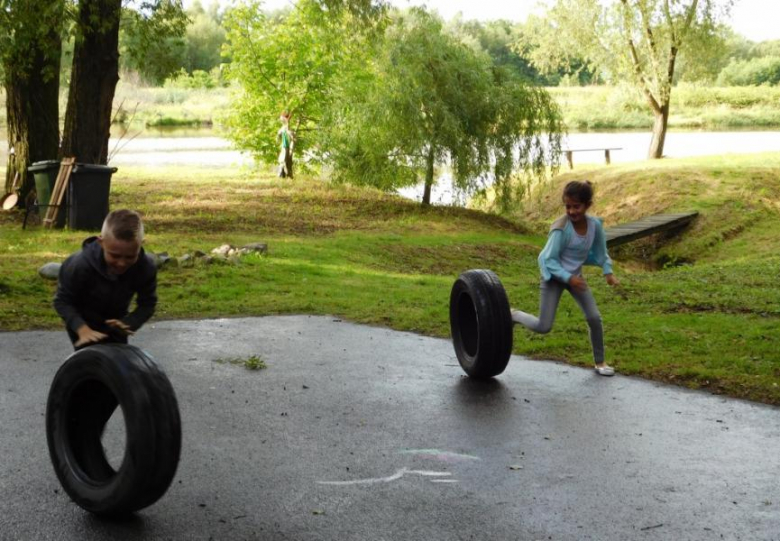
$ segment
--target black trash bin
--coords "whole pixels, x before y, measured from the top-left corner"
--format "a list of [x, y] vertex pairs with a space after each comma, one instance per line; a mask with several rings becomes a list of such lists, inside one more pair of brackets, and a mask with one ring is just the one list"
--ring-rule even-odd
[[104, 220], [109, 211], [109, 197], [111, 176], [118, 168], [101, 165], [77, 164], [73, 167], [67, 191], [69, 207], [68, 224], [69, 229], [88, 230], [100, 230]]
[[[49, 204], [53, 190], [60, 168], [60, 162], [56, 160], [45, 160], [32, 163], [27, 171], [33, 174], [36, 192], [36, 200], [40, 208], [41, 215], [45, 214]], [[67, 203], [64, 198], [56, 218], [55, 227], [60, 228], [64, 227], [65, 223]]]

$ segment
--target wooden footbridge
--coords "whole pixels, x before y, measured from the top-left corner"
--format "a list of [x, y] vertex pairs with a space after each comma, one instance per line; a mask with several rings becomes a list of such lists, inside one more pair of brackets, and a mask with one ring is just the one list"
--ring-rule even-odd
[[608, 247], [615, 247], [656, 233], [680, 229], [694, 220], [698, 213], [694, 211], [685, 213], [673, 214], [659, 214], [647, 217], [636, 221], [623, 224], [608, 228], [605, 232]]

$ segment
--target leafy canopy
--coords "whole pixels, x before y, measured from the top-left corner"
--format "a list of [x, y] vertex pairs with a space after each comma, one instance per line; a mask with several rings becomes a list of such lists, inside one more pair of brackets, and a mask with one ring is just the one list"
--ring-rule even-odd
[[732, 0], [615, 0], [608, 2], [597, 0], [556, 0], [543, 17], [530, 17], [528, 31], [517, 45], [530, 53], [532, 63], [542, 71], [549, 72], [570, 63], [574, 52], [578, 58], [584, 58], [591, 69], [598, 70], [607, 81], [630, 80], [660, 104], [668, 102], [678, 55], [687, 56], [689, 66], [698, 58], [706, 59], [704, 52], [723, 43], [717, 23], [729, 12]]
[[412, 9], [406, 14], [397, 16], [387, 31], [380, 50], [363, 80], [345, 88], [344, 98], [328, 112], [326, 148], [337, 180], [392, 189], [424, 181], [432, 184], [434, 165], [450, 164], [456, 187], [470, 193], [493, 183], [499, 204], [509, 204], [514, 188], [522, 184], [509, 182], [515, 173], [523, 171], [541, 175], [549, 163], [556, 161], [560, 150], [561, 119], [556, 105], [544, 90], [527, 86], [512, 67], [495, 65], [488, 54], [468, 46], [444, 30], [440, 20], [421, 9]]
[[292, 114], [291, 127], [296, 134], [296, 150], [298, 154], [315, 149], [322, 118], [337, 95], [336, 89], [346, 84], [345, 80], [360, 72], [367, 61], [374, 33], [382, 24], [384, 11], [379, 3], [360, 0], [348, 1], [344, 0], [300, 0], [292, 10], [277, 17], [270, 17], [261, 11], [261, 3], [253, 2], [237, 7], [226, 14], [227, 43], [225, 51], [232, 59], [228, 74], [240, 83], [242, 91], [234, 100], [233, 112], [226, 121], [232, 138], [239, 147], [251, 151], [256, 158], [268, 162], [273, 161], [278, 153], [274, 136], [279, 126], [279, 116], [284, 110]]

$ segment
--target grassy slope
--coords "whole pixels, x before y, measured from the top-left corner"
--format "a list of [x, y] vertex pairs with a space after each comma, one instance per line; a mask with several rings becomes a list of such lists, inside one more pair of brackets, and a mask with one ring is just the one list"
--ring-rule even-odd
[[[312, 180], [283, 181], [222, 171], [123, 169], [114, 178], [111, 207], [137, 207], [147, 216], [147, 248], [177, 255], [197, 249], [207, 252], [222, 243], [269, 242], [269, 256], [245, 258], [240, 265], [166, 269], [161, 272], [158, 319], [284, 313], [332, 314], [356, 321], [448, 337], [448, 295], [454, 278], [465, 268], [490, 267], [501, 276], [514, 306], [533, 311], [538, 304], [538, 272], [535, 259], [544, 240], [543, 225], [560, 212], [557, 201], [561, 183], [572, 176], [558, 176], [549, 188], [537, 190], [524, 212], [528, 226], [466, 209], [439, 208], [423, 209], [411, 202], [370, 190], [334, 187]], [[650, 272], [635, 260], [642, 250], [622, 253], [618, 271], [624, 286], [610, 291], [593, 270], [588, 275], [605, 320], [608, 358], [620, 371], [780, 404], [780, 337], [777, 333], [780, 297], [775, 284], [780, 243], [776, 200], [780, 155], [755, 157], [685, 160], [576, 170], [598, 184], [598, 207], [594, 210], [613, 223], [660, 210], [698, 208], [703, 216], [684, 239], [663, 247], [668, 259], [696, 259], [697, 264]], [[0, 227], [0, 329], [57, 328], [59, 323], [50, 306], [54, 286], [33, 276], [43, 262], [61, 259], [77, 248], [85, 233], [35, 230], [21, 231], [18, 216], [3, 215]], [[517, 328], [514, 351], [535, 357], [563, 359], [575, 364], [589, 365], [589, 346], [584, 322], [572, 300], [564, 297], [553, 333], [541, 337]]]

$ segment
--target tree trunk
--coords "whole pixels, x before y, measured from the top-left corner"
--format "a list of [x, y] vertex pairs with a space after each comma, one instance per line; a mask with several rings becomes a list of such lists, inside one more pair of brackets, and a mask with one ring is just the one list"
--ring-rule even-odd
[[426, 160], [427, 164], [426, 171], [424, 192], [422, 201], [422, 205], [425, 206], [430, 205], [431, 191], [434, 179], [435, 151], [434, 146], [431, 144]]
[[79, 5], [78, 27], [73, 58], [71, 81], [63, 133], [62, 156], [75, 156], [78, 162], [90, 164], [106, 164], [108, 157], [108, 145], [112, 115], [112, 106], [116, 85], [119, 79], [118, 70], [119, 64], [118, 41], [122, 0], [80, 0]]
[[669, 104], [668, 102], [660, 107], [660, 110], [654, 110], [654, 123], [651, 142], [648, 153], [648, 159], [659, 159], [663, 157], [663, 152], [668, 123], [669, 109]]
[[38, 42], [31, 44], [29, 50], [18, 52], [31, 60], [28, 68], [16, 69], [11, 65], [4, 66], [4, 78], [3, 83], [6, 94], [6, 111], [9, 151], [4, 193], [10, 193], [15, 175], [19, 172], [19, 181], [20, 205], [23, 206], [27, 195], [33, 187], [32, 174], [28, 177], [27, 170], [31, 163], [36, 161], [57, 159], [59, 143], [59, 80], [61, 49], [61, 42], [59, 32], [52, 28]]

